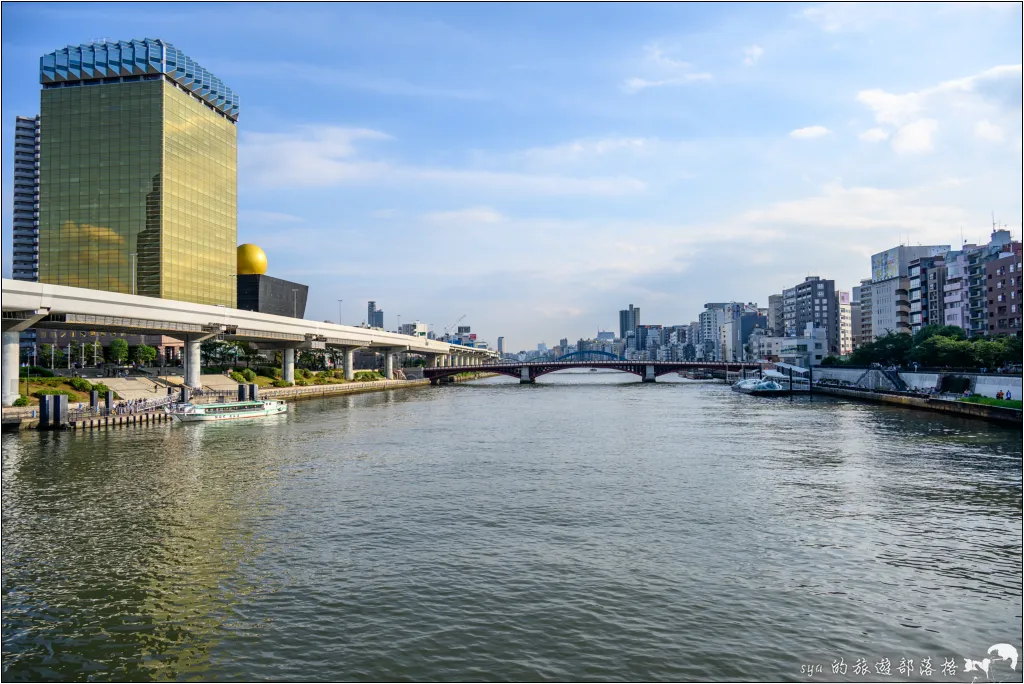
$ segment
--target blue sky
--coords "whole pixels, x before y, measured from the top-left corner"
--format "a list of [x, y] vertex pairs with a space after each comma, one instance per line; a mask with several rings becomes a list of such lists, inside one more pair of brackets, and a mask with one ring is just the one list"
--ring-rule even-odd
[[308, 318], [336, 320], [341, 297], [345, 323], [360, 323], [370, 298], [386, 311], [386, 327], [419, 318], [440, 330], [461, 316], [492, 345], [501, 334], [513, 350], [616, 328], [619, 308], [641, 306], [644, 323], [680, 324], [695, 320], [705, 301], [758, 301], [812, 274], [834, 279], [843, 290], [869, 275], [869, 255], [903, 242], [940, 245], [988, 239], [992, 212], [1019, 237], [1021, 232], [1021, 7], [1019, 3], [905, 4], [399, 4], [5, 4], [2, 37], [4, 275], [9, 274], [13, 116], [38, 113], [38, 57], [60, 46], [102, 38], [161, 38], [176, 45], [239, 92], [239, 241], [259, 244], [269, 253], [269, 274], [310, 284]]

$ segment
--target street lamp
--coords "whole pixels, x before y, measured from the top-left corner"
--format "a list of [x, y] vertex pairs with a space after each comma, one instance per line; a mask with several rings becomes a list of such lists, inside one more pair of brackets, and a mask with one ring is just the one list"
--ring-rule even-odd
[[398, 325], [398, 332], [401, 333], [401, 315], [399, 314], [397, 315]]
[[297, 289], [293, 288], [292, 290], [293, 296], [293, 317], [297, 318]]

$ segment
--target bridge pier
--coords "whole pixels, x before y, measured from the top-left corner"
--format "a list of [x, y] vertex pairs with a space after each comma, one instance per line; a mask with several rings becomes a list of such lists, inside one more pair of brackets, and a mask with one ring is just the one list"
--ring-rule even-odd
[[4, 331], [2, 337], [2, 405], [6, 407], [12, 406], [19, 396], [20, 338], [20, 333], [16, 331]]
[[185, 371], [185, 385], [196, 390], [201, 387], [201, 340], [197, 338], [187, 337], [184, 341]]
[[344, 379], [351, 382], [354, 378], [354, 356], [355, 348], [343, 348], [343, 363]]
[[535, 384], [535, 379], [532, 375], [529, 368], [525, 367], [520, 369], [520, 384]]
[[655, 367], [652, 365], [646, 365], [644, 368], [644, 374], [642, 377], [642, 383], [656, 383]]
[[295, 359], [295, 349], [291, 347], [285, 347], [282, 351], [282, 378], [285, 382], [294, 383]]
[[384, 376], [386, 380], [394, 380], [394, 353], [392, 349], [388, 348], [384, 350]]

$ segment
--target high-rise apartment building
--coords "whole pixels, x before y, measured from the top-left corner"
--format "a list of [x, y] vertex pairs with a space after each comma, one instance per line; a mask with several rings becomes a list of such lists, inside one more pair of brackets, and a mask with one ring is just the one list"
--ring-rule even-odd
[[809, 323], [815, 328], [824, 328], [827, 342], [826, 355], [840, 355], [839, 314], [834, 280], [828, 280], [815, 276], [810, 276], [796, 286], [783, 290], [783, 312], [785, 336], [794, 337], [801, 335]]
[[946, 277], [945, 255], [918, 258], [911, 262], [908, 269], [908, 290], [910, 306], [910, 333], [916, 333], [924, 327], [933, 324], [944, 325], [944, 292]]
[[497, 350], [499, 358], [503, 356], [505, 352], [504, 343], [504, 337], [500, 335], [497, 339]]
[[858, 297], [860, 304], [860, 327], [855, 329], [854, 347], [858, 347], [873, 341], [874, 337], [872, 329], [872, 315], [873, 311], [872, 300], [872, 283], [871, 279], [862, 279], [859, 286], [855, 289], [858, 293]]
[[620, 310], [619, 315], [619, 327], [621, 339], [626, 339], [628, 335], [632, 334], [640, 323], [640, 309], [630, 304], [628, 310]]
[[39, 161], [40, 127], [39, 117], [20, 117], [16, 117], [13, 186], [12, 277], [17, 280], [37, 281], [39, 261]]
[[988, 316], [988, 335], [1008, 335], [1022, 337], [1022, 309], [1024, 302], [1022, 287], [1022, 243], [1013, 243], [997, 258], [986, 264], [986, 273], [988, 296], [987, 310]]
[[783, 295], [779, 294], [769, 295], [768, 301], [767, 320], [767, 333], [771, 335], [783, 336], [785, 327], [784, 310], [784, 300]]
[[840, 355], [845, 356], [853, 352], [853, 345], [852, 308], [851, 295], [849, 292], [841, 291], [836, 293], [838, 305], [839, 321], [838, 320], [839, 351]]
[[40, 232], [40, 281], [57, 284], [236, 307], [237, 139], [238, 98], [225, 84], [174, 47], [160, 40], [148, 39], [64, 47], [41, 57]]
[[372, 328], [384, 328], [384, 312], [376, 308], [376, 301], [368, 301], [367, 314], [367, 325]]

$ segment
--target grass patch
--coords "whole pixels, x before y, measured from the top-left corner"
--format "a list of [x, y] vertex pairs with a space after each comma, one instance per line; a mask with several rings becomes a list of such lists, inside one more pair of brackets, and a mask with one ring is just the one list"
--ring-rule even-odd
[[972, 397], [961, 398], [957, 401], [993, 406], [1018, 409], [1019, 410], [1024, 409], [1024, 403], [1020, 400], [1003, 400], [994, 398], [979, 396], [970, 396]]

